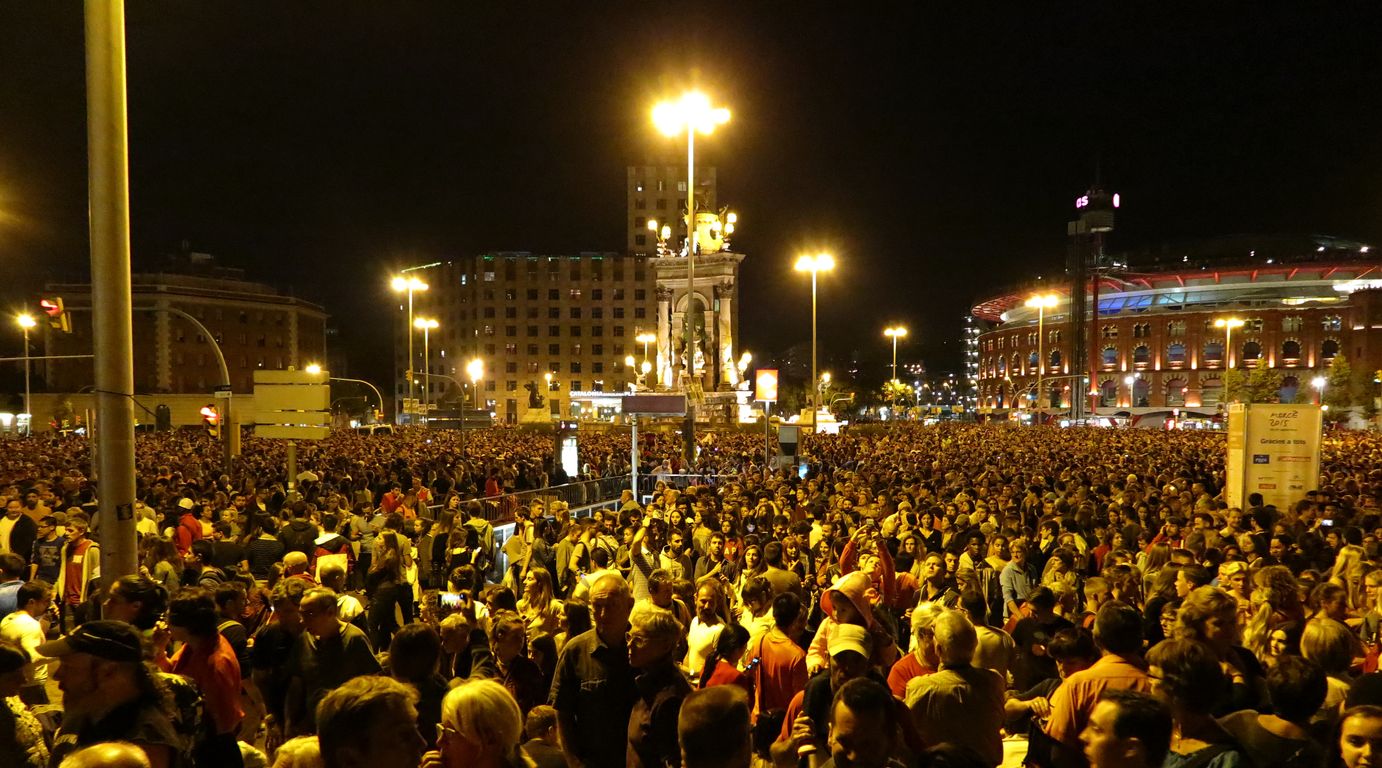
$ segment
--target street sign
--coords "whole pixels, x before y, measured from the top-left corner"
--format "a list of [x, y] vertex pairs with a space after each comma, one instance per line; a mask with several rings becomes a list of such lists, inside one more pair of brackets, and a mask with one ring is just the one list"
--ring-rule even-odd
[[214, 389], [214, 399], [221, 400], [228, 400], [232, 399], [232, 388], [228, 385], [217, 385]]
[[778, 369], [760, 369], [756, 372], [755, 389], [755, 400], [762, 402], [775, 402], [778, 398]]
[[627, 415], [648, 415], [685, 416], [687, 409], [687, 396], [682, 394], [637, 394], [622, 396], [622, 412]]
[[329, 373], [323, 371], [313, 374], [302, 371], [254, 371], [255, 401], [255, 434], [261, 437], [294, 440], [314, 440], [326, 438], [330, 430], [329, 397]]

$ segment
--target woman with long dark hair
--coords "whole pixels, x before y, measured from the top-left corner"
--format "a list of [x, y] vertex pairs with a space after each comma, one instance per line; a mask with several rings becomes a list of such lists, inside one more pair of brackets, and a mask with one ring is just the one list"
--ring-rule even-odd
[[393, 634], [401, 625], [411, 622], [413, 614], [412, 587], [404, 575], [411, 558], [406, 544], [401, 541], [402, 537], [393, 531], [386, 531], [379, 536], [373, 561], [366, 576], [366, 593], [370, 601], [368, 615], [371, 642], [375, 648], [388, 647]]
[[707, 658], [697, 686], [702, 689], [716, 685], [740, 685], [752, 700], [753, 686], [751, 677], [740, 670], [741, 662], [746, 652], [750, 637], [748, 630], [740, 624], [731, 622], [725, 625], [719, 634], [711, 653]]

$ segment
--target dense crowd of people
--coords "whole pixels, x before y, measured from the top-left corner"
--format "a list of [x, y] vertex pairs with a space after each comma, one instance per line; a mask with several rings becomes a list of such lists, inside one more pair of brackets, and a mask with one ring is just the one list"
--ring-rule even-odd
[[582, 434], [577, 478], [553, 463], [552, 436], [501, 428], [455, 433], [342, 434], [300, 448], [291, 484], [278, 443], [246, 440], [244, 455], [228, 470], [201, 433], [153, 433], [138, 440], [140, 573], [105, 580], [99, 572], [99, 520], [82, 437], [10, 439], [0, 470], [6, 501], [0, 540], [0, 766], [230, 766], [458, 768], [473, 766], [871, 766], [1093, 768], [1369, 768], [1382, 743], [1382, 509], [1382, 439], [1372, 433], [1329, 433], [1318, 485], [1288, 505], [1226, 505], [1222, 434], [948, 424], [872, 426], [809, 438], [801, 449], [806, 472], [765, 469], [761, 435], [720, 430], [699, 434], [697, 460], [683, 464], [679, 435], [654, 433], [640, 441], [640, 471], [652, 488], [581, 515], [545, 487], [629, 473], [627, 434]]

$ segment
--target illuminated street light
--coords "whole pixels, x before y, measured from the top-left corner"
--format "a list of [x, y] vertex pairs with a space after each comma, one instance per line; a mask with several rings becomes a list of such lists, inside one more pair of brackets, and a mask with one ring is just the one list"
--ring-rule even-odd
[[31, 366], [29, 338], [29, 331], [38, 324], [32, 314], [22, 313], [16, 316], [16, 322], [22, 329], [24, 348], [25, 391], [24, 400], [24, 409], [29, 418], [27, 431], [32, 431], [32, 425], [31, 392], [30, 388]]
[[439, 327], [439, 323], [436, 319], [419, 317], [414, 320], [413, 326], [424, 331], [424, 381], [423, 416], [422, 420], [425, 427], [430, 419], [430, 352], [429, 345], [430, 331]]
[[310, 375], [320, 375], [322, 369], [320, 365], [316, 363], [311, 363], [304, 367], [304, 372]]
[[1045, 405], [1043, 398], [1043, 375], [1046, 362], [1044, 355], [1044, 313], [1047, 308], [1053, 308], [1058, 304], [1059, 298], [1053, 294], [1038, 294], [1027, 299], [1025, 306], [1038, 309], [1038, 357], [1036, 394], [1038, 407], [1044, 411]]
[[[686, 211], [687, 297], [685, 331], [686, 370], [683, 375], [685, 388], [690, 391], [689, 384], [695, 375], [694, 334], [695, 323], [690, 322], [694, 304], [695, 257], [697, 253], [695, 187], [695, 136], [697, 132], [709, 135], [719, 125], [727, 123], [730, 118], [729, 109], [722, 107], [712, 107], [710, 98], [700, 91], [687, 91], [678, 100], [660, 102], [652, 109], [652, 119], [657, 129], [667, 136], [674, 137], [685, 131], [687, 142], [687, 204]], [[694, 406], [687, 404], [685, 458], [689, 463], [694, 457]]]
[[891, 379], [893, 386], [890, 398], [890, 417], [896, 409], [897, 373], [897, 346], [900, 339], [906, 337], [908, 332], [904, 326], [888, 327], [884, 331], [884, 335], [892, 340], [892, 364], [891, 368], [892, 374]]
[[1323, 394], [1327, 384], [1327, 379], [1323, 376], [1317, 376], [1312, 379], [1311, 383], [1316, 391], [1316, 404], [1318, 405], [1322, 404]]
[[[835, 266], [835, 261], [832, 255], [825, 253], [821, 253], [814, 256], [806, 255], [799, 256], [793, 268], [799, 272], [810, 272], [812, 292], [811, 317], [812, 381], [817, 380], [817, 273], [832, 271]], [[814, 429], [816, 418], [816, 411], [819, 405], [819, 401], [813, 392], [812, 411], [812, 426]]]
[[391, 287], [394, 292], [407, 294], [407, 336], [408, 358], [405, 374], [408, 384], [408, 399], [412, 400], [414, 392], [413, 371], [414, 359], [412, 330], [414, 322], [413, 312], [415, 292], [428, 290], [428, 285], [417, 277], [399, 275], [392, 278]]
[[655, 334], [648, 332], [641, 332], [635, 338], [635, 342], [643, 345], [643, 359], [646, 363], [648, 359], [648, 345], [652, 343], [656, 342], [657, 338]]
[[1223, 366], [1225, 370], [1233, 368], [1233, 330], [1245, 324], [1243, 318], [1220, 318], [1213, 323], [1213, 327], [1223, 327]]

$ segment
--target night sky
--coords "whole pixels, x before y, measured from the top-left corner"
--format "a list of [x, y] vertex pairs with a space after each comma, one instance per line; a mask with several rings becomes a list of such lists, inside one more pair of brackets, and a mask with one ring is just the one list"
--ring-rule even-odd
[[[932, 370], [958, 366], [960, 318], [976, 298], [1060, 268], [1072, 203], [1100, 169], [1123, 203], [1113, 249], [1226, 233], [1327, 233], [1382, 244], [1382, 14], [1370, 3], [1196, 4], [1001, 4], [987, 13], [923, 3], [768, 3], [192, 2], [127, 3], [134, 260], [136, 270], [189, 240], [193, 248], [327, 306], [350, 346], [352, 373], [388, 377], [388, 276], [394, 268], [488, 250], [564, 253], [624, 247], [625, 166], [684, 152], [684, 142], [661, 137], [648, 120], [652, 103], [695, 83], [733, 111], [733, 121], [697, 147], [719, 169], [720, 197], [742, 217], [735, 250], [744, 251], [742, 348], [768, 355], [808, 339], [809, 287], [790, 267], [800, 251], [831, 250], [841, 267], [821, 282], [823, 357], [889, 354], [881, 328], [900, 321], [913, 329], [901, 361], [924, 355]], [[0, 1], [0, 251], [12, 307], [50, 279], [87, 279], [83, 32], [80, 2]]]

